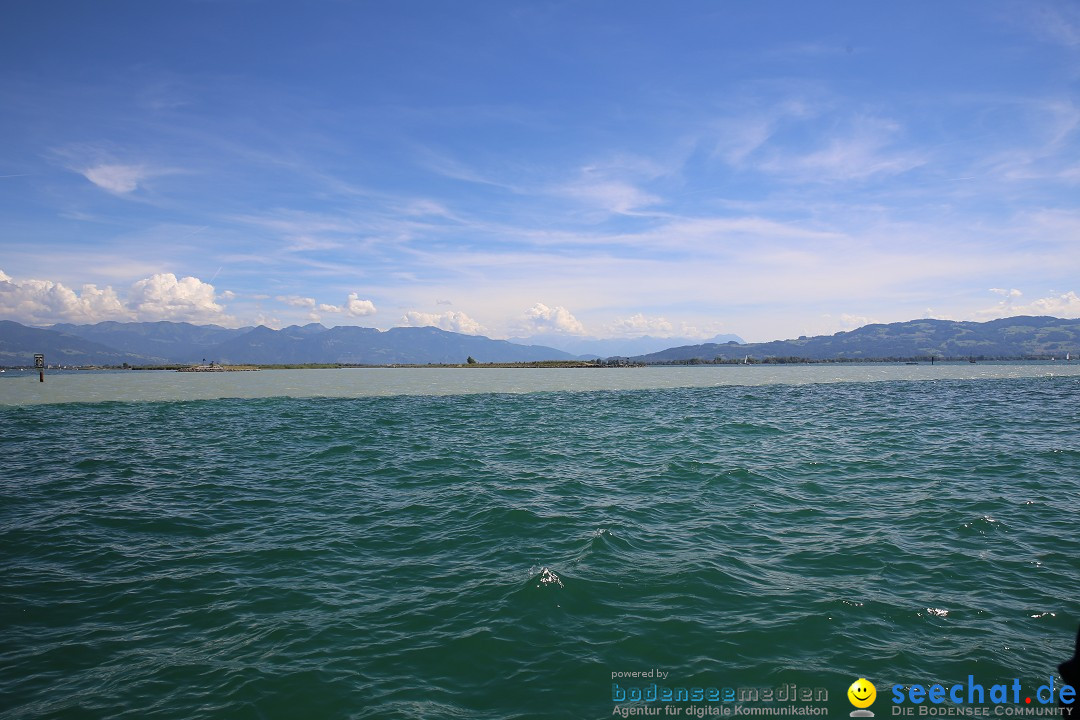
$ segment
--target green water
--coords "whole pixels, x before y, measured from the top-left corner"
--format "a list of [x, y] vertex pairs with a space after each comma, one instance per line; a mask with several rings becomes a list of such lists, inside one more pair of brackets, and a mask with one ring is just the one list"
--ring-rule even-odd
[[862, 675], [878, 685], [877, 717], [887, 717], [890, 685], [961, 681], [1045, 683], [1071, 651], [1080, 612], [1080, 380], [1076, 376], [495, 394], [70, 403], [0, 407], [0, 718], [601, 718], [613, 715], [612, 673], [661, 669], [669, 686], [824, 688], [829, 717], [848, 717], [847, 686]]

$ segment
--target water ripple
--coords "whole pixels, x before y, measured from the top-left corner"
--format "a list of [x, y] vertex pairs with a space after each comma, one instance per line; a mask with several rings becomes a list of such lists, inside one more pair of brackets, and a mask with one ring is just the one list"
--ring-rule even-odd
[[983, 381], [889, 382], [506, 395], [68, 404], [1, 408], [0, 606], [5, 642], [0, 648], [0, 717], [440, 717], [499, 718], [607, 716], [610, 671], [660, 666], [678, 681], [729, 685], [800, 684], [838, 688], [830, 710], [847, 713], [842, 693], [852, 677], [943, 678], [966, 675], [974, 667], [989, 677], [1041, 677], [1068, 654], [1080, 595], [1075, 502], [1080, 493], [1079, 387], [1074, 377]]

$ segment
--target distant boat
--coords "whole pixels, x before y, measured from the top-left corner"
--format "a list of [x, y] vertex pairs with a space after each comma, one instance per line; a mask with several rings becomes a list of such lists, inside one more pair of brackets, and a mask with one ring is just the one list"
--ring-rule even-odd
[[920, 364], [917, 362], [912, 361], [908, 362], [905, 362], [905, 365], [916, 365]]
[[973, 356], [969, 356], [969, 363], [974, 364], [976, 363], [976, 361]]

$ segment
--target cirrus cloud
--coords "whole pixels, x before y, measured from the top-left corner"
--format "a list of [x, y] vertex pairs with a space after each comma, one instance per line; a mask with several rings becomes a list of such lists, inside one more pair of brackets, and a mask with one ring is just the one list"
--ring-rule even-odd
[[140, 182], [148, 176], [147, 170], [140, 165], [101, 164], [96, 166], [85, 168], [79, 171], [84, 177], [95, 185], [109, 192], [116, 194], [127, 194], [136, 190]]

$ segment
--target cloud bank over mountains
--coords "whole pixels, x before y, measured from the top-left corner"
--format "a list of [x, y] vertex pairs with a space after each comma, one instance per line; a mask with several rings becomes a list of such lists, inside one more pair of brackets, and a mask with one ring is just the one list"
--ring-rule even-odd
[[[318, 322], [333, 325], [358, 325], [378, 327], [433, 327], [462, 334], [533, 339], [562, 347], [587, 348], [581, 342], [593, 339], [675, 338], [701, 341], [721, 334], [726, 328], [720, 321], [702, 326], [673, 322], [662, 316], [636, 313], [596, 327], [586, 326], [566, 307], [538, 302], [517, 314], [504, 314], [501, 331], [488, 327], [463, 310], [426, 311], [409, 309], [392, 321], [380, 316], [374, 302], [352, 291], [336, 305], [305, 296], [286, 295], [246, 297], [191, 276], [178, 278], [174, 273], [157, 273], [135, 281], [121, 294], [112, 287], [87, 283], [75, 289], [56, 281], [14, 278], [0, 269], [0, 318], [37, 326], [47, 326], [58, 323], [91, 324], [106, 321], [179, 321], [235, 327], [264, 324], [276, 329], [290, 324], [277, 316], [283, 316], [294, 322]], [[1021, 315], [1052, 316], [1062, 318], [1080, 318], [1080, 295], [1071, 290], [1027, 301], [1020, 289], [988, 288], [987, 297], [998, 299], [965, 316], [953, 316], [928, 309], [924, 317], [952, 320], [983, 320]], [[842, 314], [835, 321], [844, 330], [882, 321], [871, 316]], [[436, 305], [452, 304], [450, 300], [439, 300]]]
[[[105, 321], [179, 321], [235, 327], [252, 323], [230, 313], [225, 304], [240, 297], [230, 290], [219, 291], [211, 284], [191, 276], [178, 278], [172, 273], [159, 273], [134, 281], [123, 296], [110, 286], [100, 288], [93, 284], [85, 284], [76, 290], [54, 281], [33, 279], [16, 279], [0, 270], [0, 318], [40, 326], [58, 323], [90, 324]], [[278, 296], [274, 299], [282, 306], [308, 310], [314, 321], [325, 315], [337, 315], [343, 318], [359, 318], [376, 314], [375, 304], [353, 292], [348, 295], [340, 306], [316, 302], [314, 298], [295, 296]]]

